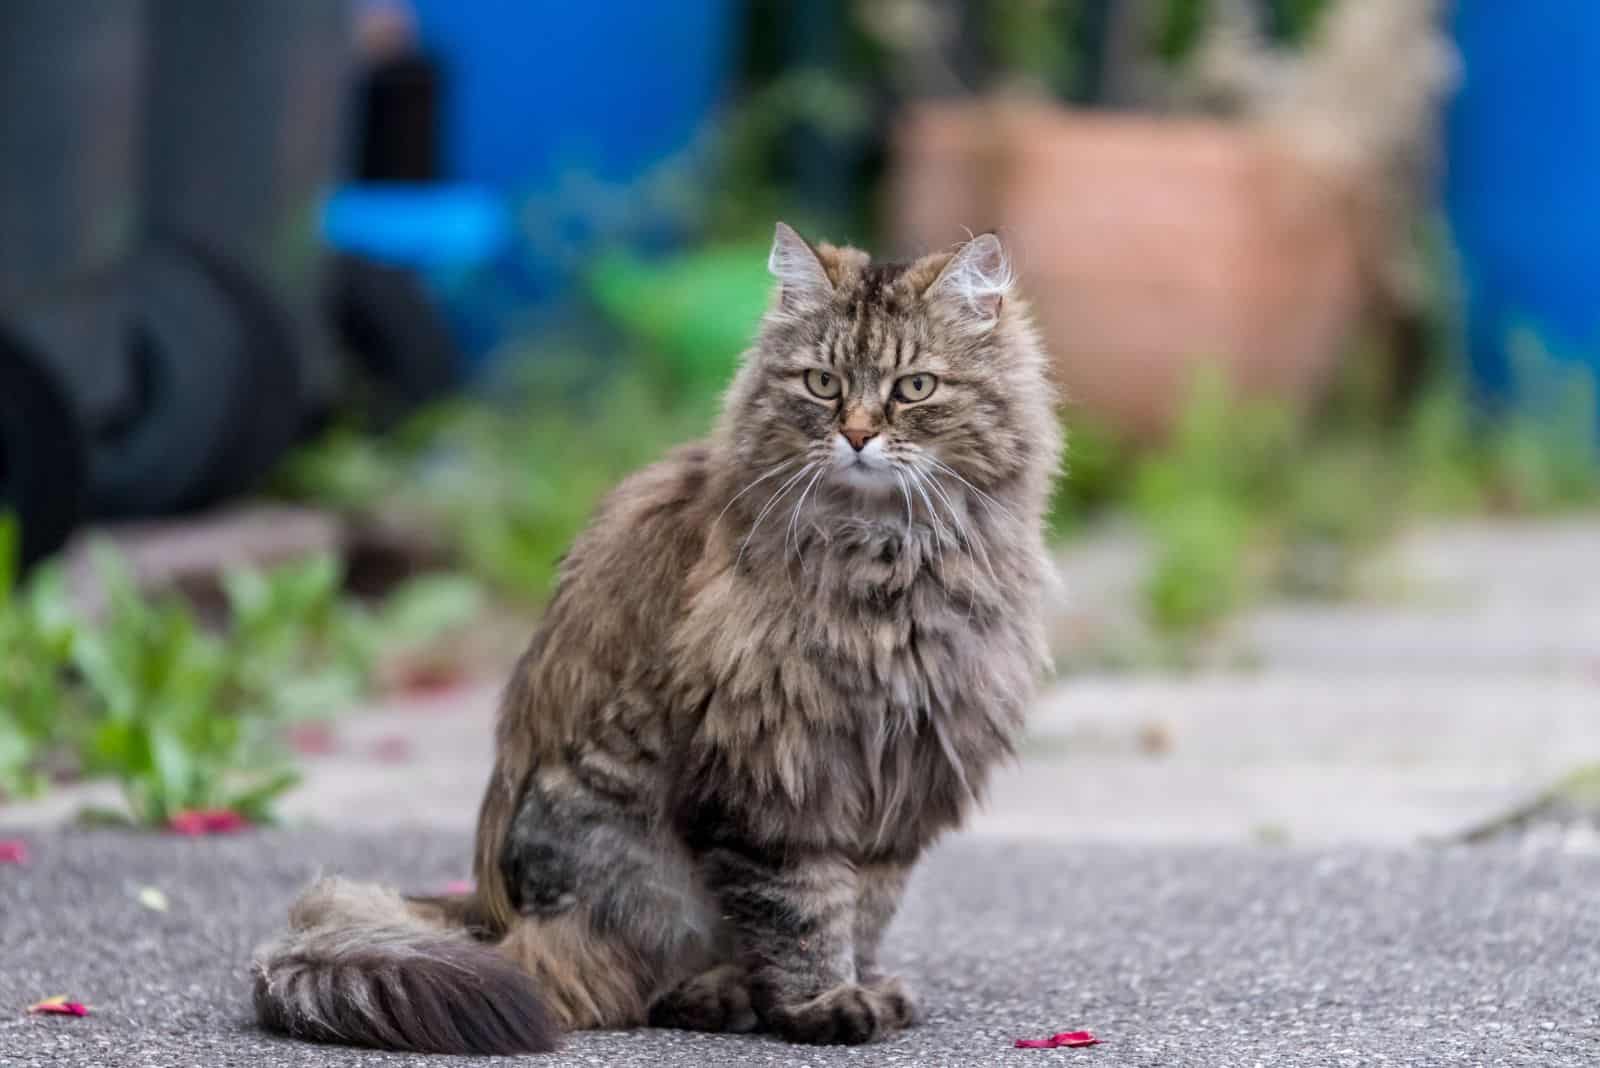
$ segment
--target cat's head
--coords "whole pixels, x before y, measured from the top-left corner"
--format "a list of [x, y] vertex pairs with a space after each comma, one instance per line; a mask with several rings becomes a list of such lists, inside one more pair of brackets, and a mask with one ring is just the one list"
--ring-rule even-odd
[[811, 244], [780, 222], [768, 261], [777, 286], [758, 338], [728, 396], [724, 426], [736, 456], [754, 477], [775, 469], [769, 484], [776, 489], [804, 467], [802, 486], [813, 482], [860, 509], [891, 508], [915, 493], [919, 478], [966, 483], [988, 494], [1014, 490], [1026, 497], [1042, 497], [1056, 464], [1059, 434], [1046, 364], [1023, 304], [1013, 291], [1013, 272], [998, 237], [984, 233], [956, 248], [907, 263], [875, 263], [861, 250]]

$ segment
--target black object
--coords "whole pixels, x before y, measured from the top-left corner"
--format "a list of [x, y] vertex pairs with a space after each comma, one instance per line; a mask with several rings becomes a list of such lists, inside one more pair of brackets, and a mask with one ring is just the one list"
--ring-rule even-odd
[[461, 365], [458, 350], [441, 316], [413, 272], [350, 255], [335, 256], [330, 275], [329, 309], [339, 340], [351, 358], [369, 407], [368, 416], [376, 426], [389, 426], [425, 402], [441, 396], [458, 382]]
[[8, 312], [43, 289], [80, 278], [118, 263], [135, 239], [140, 217], [138, 192], [144, 44], [143, 0], [0, 0], [0, 310]]
[[441, 178], [439, 134], [440, 127], [442, 80], [437, 64], [426, 56], [410, 54], [383, 61], [370, 68], [361, 87], [358, 109], [359, 123], [356, 175], [362, 181], [434, 182]]
[[87, 492], [87, 462], [83, 436], [72, 405], [58, 380], [24, 343], [9, 333], [0, 330], [0, 510], [14, 512], [21, 524], [21, 561], [24, 568], [60, 548], [84, 515]]
[[191, 241], [176, 243], [226, 298], [243, 336], [243, 367], [231, 405], [233, 419], [206, 475], [183, 504], [191, 507], [209, 504], [232, 493], [247, 492], [258, 486], [298, 439], [306, 423], [301, 358], [298, 351], [299, 336], [286, 309], [281, 307], [264, 283], [247, 268], [219, 252]]
[[199, 503], [241, 415], [247, 392], [251, 361], [244, 319], [226, 293], [201, 263], [173, 246], [159, 246], [142, 252], [128, 264], [129, 312], [123, 338], [135, 385], [121, 406], [112, 413], [89, 413], [90, 467], [94, 514], [110, 517], [164, 514]]
[[147, 59], [142, 202], [145, 232], [156, 240], [188, 239], [246, 268], [283, 308], [295, 333], [302, 403], [323, 412], [337, 403], [338, 369], [328, 325], [318, 315], [324, 252], [318, 227], [321, 199], [338, 172], [351, 77], [351, 4], [334, 0], [146, 0]]
[[[257, 486], [291, 446], [349, 400], [370, 401], [374, 421], [391, 422], [456, 384], [460, 362], [444, 323], [416, 278], [402, 270], [327, 255], [318, 226], [320, 199], [338, 171], [351, 69], [350, 4], [328, 0], [223, 3], [201, 0], [0, 0], [0, 291], [0, 508], [20, 513], [27, 560], [57, 549], [80, 518], [160, 515], [194, 509]], [[366, 90], [375, 119], [362, 143], [363, 172], [422, 181], [438, 174], [439, 73], [424, 59], [396, 60], [374, 72]]]
[[47, 371], [81, 431], [90, 487], [89, 515], [101, 517], [156, 515], [191, 509], [255, 487], [296, 439], [304, 424], [295, 334], [270, 291], [240, 264], [195, 242], [173, 240], [152, 245], [117, 268], [71, 286], [62, 286], [21, 306], [3, 322], [13, 342]]

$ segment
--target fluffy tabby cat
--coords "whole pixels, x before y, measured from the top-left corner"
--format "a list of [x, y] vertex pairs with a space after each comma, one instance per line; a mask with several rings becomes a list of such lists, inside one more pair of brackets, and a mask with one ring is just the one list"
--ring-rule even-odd
[[263, 1025], [307, 1038], [414, 1050], [501, 1053], [552, 1049], [561, 1029], [657, 1026], [729, 1031], [767, 1030], [800, 1043], [865, 1043], [915, 1022], [916, 1008], [903, 984], [880, 969], [878, 947], [917, 858], [973, 805], [995, 763], [1011, 754], [1044, 654], [1039, 616], [1048, 576], [1040, 526], [1060, 447], [1046, 363], [997, 238], [989, 234], [909, 264], [874, 264], [863, 251], [809, 243], [780, 223], [769, 262], [779, 287], [712, 435], [629, 478], [610, 495], [564, 561], [555, 597], [504, 693], [494, 770], [479, 815], [473, 894], [424, 900], [334, 879], [315, 884], [291, 910], [289, 933], [258, 952], [254, 999]]

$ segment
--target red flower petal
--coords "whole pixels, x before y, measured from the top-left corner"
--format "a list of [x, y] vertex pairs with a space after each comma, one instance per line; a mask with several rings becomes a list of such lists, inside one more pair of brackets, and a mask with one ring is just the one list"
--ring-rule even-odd
[[1015, 1048], [1037, 1049], [1076, 1048], [1096, 1045], [1100, 1042], [1091, 1031], [1074, 1031], [1058, 1033], [1046, 1039], [1019, 1039], [1014, 1042]]
[[1100, 1043], [1097, 1038], [1091, 1031], [1081, 1030], [1082, 1031], [1064, 1032], [1053, 1036], [1052, 1041], [1059, 1047], [1073, 1048], [1091, 1046]]
[[67, 1000], [65, 994], [47, 998], [29, 1007], [28, 1012], [32, 1014], [52, 1014], [56, 1015], [85, 1016], [89, 1013], [88, 1007], [79, 1002]]
[[239, 813], [226, 809], [208, 809], [204, 810], [187, 810], [174, 814], [168, 821], [168, 829], [174, 833], [192, 836], [231, 833], [247, 828], [249, 823]]
[[0, 840], [0, 864], [26, 864], [29, 860], [29, 853], [26, 843], [18, 838], [11, 840]]

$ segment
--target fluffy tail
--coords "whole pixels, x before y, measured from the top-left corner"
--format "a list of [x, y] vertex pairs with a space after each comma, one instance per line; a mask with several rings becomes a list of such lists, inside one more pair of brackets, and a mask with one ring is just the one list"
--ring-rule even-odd
[[290, 932], [258, 950], [254, 961], [254, 1001], [261, 1026], [308, 1040], [431, 1053], [508, 1054], [551, 1051], [557, 1047], [560, 1031], [529, 974], [488, 944], [474, 940], [464, 928], [444, 929], [421, 920], [398, 894], [380, 887], [326, 878], [309, 888], [290, 911]]

